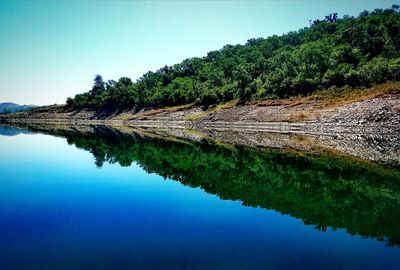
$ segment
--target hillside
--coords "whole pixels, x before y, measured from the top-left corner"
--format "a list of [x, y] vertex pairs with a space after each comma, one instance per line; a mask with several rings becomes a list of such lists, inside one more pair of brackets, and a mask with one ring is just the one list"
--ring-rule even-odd
[[32, 105], [19, 105], [14, 103], [8, 102], [4, 102], [6, 103], [0, 103], [0, 114], [4, 114], [13, 113], [17, 112], [24, 111], [31, 109], [38, 106]]
[[125, 76], [117, 81], [111, 80], [105, 83], [100, 75], [96, 76], [92, 89], [67, 100], [67, 106], [73, 109], [91, 108], [119, 112], [132, 110], [137, 111], [143, 108], [156, 108], [193, 103], [207, 107], [237, 99], [242, 103], [254, 100], [262, 100], [300, 96], [306, 96], [324, 89], [340, 89], [344, 87], [359, 88], [368, 87], [388, 81], [400, 81], [400, 15], [398, 6], [394, 4], [391, 9], [377, 9], [371, 12], [363, 11], [356, 17], [344, 15], [341, 19], [337, 13], [330, 14], [323, 19], [314, 20], [308, 27], [279, 36], [273, 36], [266, 38], [249, 39], [245, 45], [226, 45], [222, 49], [210, 52], [203, 58], [194, 57], [172, 66], [165, 66], [154, 72], [149, 71], [135, 82]]

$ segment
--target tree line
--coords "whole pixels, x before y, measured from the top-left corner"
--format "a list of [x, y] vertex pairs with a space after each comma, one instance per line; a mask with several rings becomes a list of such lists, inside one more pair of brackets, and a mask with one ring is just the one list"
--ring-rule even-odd
[[222, 49], [209, 52], [207, 56], [190, 58], [172, 66], [165, 66], [154, 72], [150, 71], [134, 82], [129, 77], [122, 77], [118, 81], [110, 80], [105, 82], [100, 75], [96, 75], [92, 89], [67, 100], [67, 106], [76, 109], [80, 108], [103, 109], [115, 111], [138, 110], [142, 108], [155, 108], [192, 103], [207, 106], [238, 99], [242, 102], [261, 99], [283, 98], [301, 95], [308, 95], [319, 90], [346, 86], [357, 87], [367, 87], [390, 80], [400, 80], [400, 7], [394, 4], [391, 9], [376, 9], [372, 12], [364, 11], [356, 17], [346, 15], [339, 19], [337, 12], [330, 14], [323, 19], [310, 22], [311, 26], [279, 36], [275, 35], [267, 38], [250, 39], [243, 45], [225, 45]]

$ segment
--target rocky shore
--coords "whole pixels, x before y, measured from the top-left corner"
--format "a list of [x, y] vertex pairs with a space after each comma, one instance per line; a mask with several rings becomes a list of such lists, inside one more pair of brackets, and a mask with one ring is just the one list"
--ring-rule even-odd
[[172, 136], [195, 140], [207, 138], [230, 144], [237, 144], [255, 147], [289, 148], [303, 151], [330, 150], [336, 151], [362, 159], [389, 165], [400, 166], [400, 94], [387, 94], [354, 102], [330, 106], [316, 100], [298, 103], [262, 103], [242, 105], [235, 104], [221, 108], [207, 109], [196, 107], [171, 108], [154, 110], [143, 110], [135, 114], [128, 112], [121, 114], [116, 114], [86, 110], [75, 111], [67, 109], [63, 106], [51, 106], [38, 108], [31, 111], [0, 116], [0, 123], [18, 125], [24, 124], [53, 125], [103, 125], [130, 128], [164, 136]]

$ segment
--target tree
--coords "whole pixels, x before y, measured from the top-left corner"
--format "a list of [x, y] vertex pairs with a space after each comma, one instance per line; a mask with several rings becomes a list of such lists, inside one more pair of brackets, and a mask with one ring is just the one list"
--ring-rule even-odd
[[332, 23], [337, 21], [338, 17], [338, 13], [332, 13], [326, 16], [325, 17], [325, 21]]
[[95, 97], [101, 94], [105, 91], [105, 84], [102, 78], [102, 76], [97, 74], [94, 79], [94, 82], [91, 91], [89, 91], [91, 97]]

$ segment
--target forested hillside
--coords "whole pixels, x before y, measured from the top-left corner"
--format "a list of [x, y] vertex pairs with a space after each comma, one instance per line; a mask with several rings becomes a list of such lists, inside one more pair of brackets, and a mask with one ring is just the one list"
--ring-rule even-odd
[[372, 12], [364, 11], [357, 17], [348, 16], [338, 17], [337, 13], [330, 14], [322, 20], [314, 20], [308, 27], [279, 36], [273, 36], [266, 38], [249, 39], [245, 45], [226, 45], [222, 49], [210, 52], [203, 58], [190, 58], [172, 66], [165, 66], [154, 72], [149, 71], [135, 82], [124, 76], [117, 81], [111, 80], [105, 83], [100, 75], [96, 76], [92, 89], [67, 100], [67, 106], [74, 108], [88, 108], [121, 111], [149, 107], [153, 108], [191, 103], [207, 106], [235, 99], [243, 101], [272, 98], [281, 98], [302, 95], [308, 95], [316, 91], [329, 88], [336, 89], [347, 85], [351, 87], [367, 87], [390, 80], [400, 80], [400, 7], [395, 5], [390, 9], [377, 9]]

